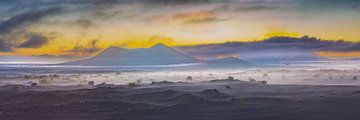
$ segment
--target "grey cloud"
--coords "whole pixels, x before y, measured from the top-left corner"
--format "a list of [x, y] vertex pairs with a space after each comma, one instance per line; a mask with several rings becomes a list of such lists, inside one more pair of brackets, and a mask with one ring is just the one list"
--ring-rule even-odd
[[183, 23], [188, 24], [197, 24], [206, 23], [217, 22], [225, 20], [226, 19], [221, 19], [214, 17], [209, 17], [205, 18], [195, 19], [188, 20]]
[[235, 9], [233, 10], [238, 11], [249, 12], [254, 11], [258, 11], [279, 10], [297, 10], [308, 11], [312, 12], [315, 10], [332, 10], [336, 9], [353, 10], [360, 10], [360, 1], [358, 0], [231, 0], [231, 3]]
[[35, 4], [39, 5], [50, 4], [124, 4], [139, 3], [156, 4], [181, 4], [200, 3], [204, 3], [213, 2], [226, 1], [224, 0], [25, 0], [27, 1], [23, 1], [27, 4]]
[[240, 6], [236, 8], [235, 7], [235, 11], [247, 12], [254, 11], [261, 11], [274, 10], [282, 8], [283, 7], [278, 6], [262, 5], [248, 5], [246, 6]]
[[24, 42], [22, 43], [17, 47], [22, 48], [38, 48], [48, 43], [48, 39], [45, 37], [41, 35], [37, 34], [33, 35], [32, 35]]
[[331, 46], [318, 49], [319, 50], [324, 51], [328, 51], [343, 52], [358, 51], [360, 51], [360, 43], [347, 43], [349, 44], [343, 43], [339, 43], [341, 44], [335, 44]]
[[360, 7], [360, 1], [358, 0], [310, 0], [294, 0], [294, 3], [296, 3], [302, 7], [310, 9], [322, 9], [331, 8], [348, 9], [359, 9]]
[[75, 21], [71, 24], [74, 25], [78, 26], [85, 29], [87, 29], [93, 27], [95, 27], [95, 24], [91, 21], [93, 20], [85, 19], [79, 19]]
[[22, 0], [20, 3], [29, 6], [33, 6], [56, 5], [85, 5], [83, 4], [92, 5], [107, 5], [124, 4], [141, 3], [149, 5], [172, 5], [203, 4], [220, 3], [224, 3], [239, 6], [239, 10], [251, 11], [252, 10], [266, 10], [273, 9], [277, 7], [285, 5], [286, 6], [298, 7], [302, 8], [311, 9], [337, 8], [343, 8], [358, 9], [360, 5], [360, 0]]
[[[109, 4], [120, 3], [122, 0], [18, 0], [21, 2], [17, 2], [18, 5], [27, 6], [32, 6], [49, 5], [54, 5], [71, 4], [83, 4], [87, 3], [100, 4]], [[128, 1], [126, 0], [124, 0], [124, 1]], [[14, 1], [13, 4], [15, 3]], [[11, 0], [13, 1], [15, 0]]]
[[97, 52], [101, 50], [102, 49], [96, 46], [98, 45], [96, 45], [99, 41], [101, 39], [95, 39], [90, 41], [86, 44], [88, 45], [77, 45], [72, 49], [67, 51], [68, 53], [79, 54], [91, 54]]
[[151, 0], [153, 1], [145, 0], [141, 0], [141, 2], [153, 4], [171, 4], [169, 5], [174, 4], [192, 4], [207, 3], [221, 1], [219, 0]]
[[5, 43], [5, 41], [1, 39], [0, 40], [0, 52], [9, 52], [13, 50], [8, 46], [8, 45], [9, 44]]

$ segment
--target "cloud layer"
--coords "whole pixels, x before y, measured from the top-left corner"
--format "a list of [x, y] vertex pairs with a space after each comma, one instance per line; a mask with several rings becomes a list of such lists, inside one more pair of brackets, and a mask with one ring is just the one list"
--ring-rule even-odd
[[[342, 39], [349, 41], [359, 41], [360, 37], [358, 33], [360, 21], [360, 1], [355, 0], [242, 0], [1, 0], [0, 5], [0, 53], [29, 54], [54, 54], [58, 55], [62, 53], [90, 55], [102, 49], [112, 45], [117, 45], [135, 48], [140, 47], [148, 47], [147, 43], [155, 44], [159, 42], [171, 43], [171, 45], [189, 45], [209, 43], [219, 43], [229, 41], [245, 41], [262, 39], [276, 35], [309, 35], [333, 40]], [[237, 50], [257, 50], [255, 48], [268, 49], [280, 46], [280, 48], [295, 48], [313, 50], [336, 51], [358, 51], [359, 45], [354, 43], [325, 41], [317, 39], [305, 38], [293, 42], [292, 38], [287, 38], [283, 44], [282, 38], [271, 38], [263, 42], [237, 43], [226, 43], [222, 45], [207, 45], [199, 51], [199, 55], [202, 51], [209, 50], [206, 54], [212, 54], [225, 53], [229, 55], [238, 54]], [[101, 40], [93, 41], [98, 35], [103, 36]], [[57, 37], [52, 37], [50, 33], [57, 33]], [[281, 28], [280, 32], [271, 28]], [[197, 54], [194, 50], [190, 54]], [[161, 36], [156, 39], [152, 36]], [[334, 47], [326, 47], [331, 45]]]
[[250, 42], [230, 42], [219, 44], [211, 44], [190, 46], [177, 47], [182, 51], [193, 56], [198, 56], [202, 59], [213, 59], [219, 56], [236, 55], [240, 56], [240, 57], [252, 55], [256, 56], [257, 55], [267, 54], [271, 56], [275, 56], [282, 53], [286, 54], [289, 53], [293, 54], [307, 53], [311, 54], [318, 51], [339, 52], [360, 51], [360, 42], [348, 42], [341, 40], [336, 41], [324, 40], [313, 37], [304, 36], [299, 38], [291, 37], [274, 37], [260, 41]]

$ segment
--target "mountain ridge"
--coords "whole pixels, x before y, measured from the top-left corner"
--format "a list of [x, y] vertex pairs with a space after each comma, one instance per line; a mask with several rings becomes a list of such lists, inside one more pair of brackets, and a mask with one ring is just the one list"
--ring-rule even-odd
[[239, 58], [235, 57], [225, 57], [227, 58], [223, 58], [212, 60], [207, 61], [204, 63], [216, 65], [222, 64], [225, 65], [231, 65], [229, 64], [234, 65], [244, 65], [251, 64]]
[[178, 64], [191, 63], [195, 63], [199, 62], [195, 59], [173, 48], [167, 46], [163, 44], [159, 43], [149, 48], [129, 49], [112, 46], [108, 47], [98, 54], [88, 59], [81, 60], [64, 63], [64, 64], [69, 65], [79, 65], [102, 66], [116, 66], [121, 65], [119, 66], [126, 65], [165, 65]]

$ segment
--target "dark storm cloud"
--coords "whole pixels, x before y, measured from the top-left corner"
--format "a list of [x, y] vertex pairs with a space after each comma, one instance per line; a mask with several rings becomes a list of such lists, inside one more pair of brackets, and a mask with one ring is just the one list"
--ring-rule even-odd
[[342, 52], [347, 52], [356, 51], [360, 51], [360, 43], [350, 43], [352, 44], [348, 43], [349, 44], [343, 43], [339, 43], [341, 44], [338, 44], [331, 46], [318, 49], [322, 51], [327, 51]]
[[322, 51], [341, 52], [356, 51], [360, 51], [360, 42], [346, 42], [342, 40], [335, 41], [325, 40], [320, 39], [313, 37], [304, 36], [300, 38], [288, 37], [273, 37], [262, 41], [248, 42], [230, 42], [219, 44], [208, 44], [204, 45], [188, 46], [179, 47], [177, 48], [191, 55], [196, 56], [210, 56], [228, 54], [234, 54], [247, 53], [263, 51], [269, 51], [273, 50], [280, 51], [284, 51], [284, 52], [293, 50], [316, 51]]
[[0, 34], [5, 33], [11, 32], [14, 29], [21, 26], [25, 26], [30, 24], [38, 22], [38, 21], [47, 16], [55, 13], [60, 11], [62, 9], [59, 7], [55, 7], [57, 8], [52, 8], [35, 11], [30, 11], [20, 14], [16, 15], [1, 23], [0, 24]]
[[30, 36], [29, 37], [25, 42], [21, 43], [18, 47], [21, 48], [38, 48], [48, 43], [48, 38], [47, 38], [41, 35], [35, 34]]
[[304, 48], [305, 49], [320, 51], [330, 51], [339, 52], [344, 51], [342, 52], [349, 51], [360, 51], [360, 42], [347, 42], [343, 40], [332, 41], [328, 40], [324, 40], [313, 37], [312, 37], [305, 36], [300, 38], [282, 37], [276, 37], [270, 38], [266, 40], [262, 41], [262, 43], [269, 44], [278, 45], [283, 47], [287, 46], [292, 47]]
[[[24, 48], [36, 48], [40, 47], [48, 42], [48, 39], [42, 35], [38, 34], [34, 34], [26, 30], [26, 28], [30, 25], [37, 23], [44, 18], [48, 16], [59, 12], [62, 9], [59, 7], [53, 7], [55, 8], [50, 8], [37, 10], [33, 10], [21, 13], [13, 16], [8, 19], [1, 22], [0, 23], [0, 36], [1, 40], [0, 51], [5, 52], [11, 52], [13, 48], [17, 47]], [[26, 36], [22, 39], [21, 36]], [[25, 40], [26, 38], [25, 42], [20, 42]]]

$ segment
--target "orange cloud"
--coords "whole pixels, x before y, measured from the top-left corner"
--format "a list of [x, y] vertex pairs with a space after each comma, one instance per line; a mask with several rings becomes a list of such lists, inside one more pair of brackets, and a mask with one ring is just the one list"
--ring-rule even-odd
[[293, 37], [297, 37], [301, 36], [301, 34], [294, 32], [289, 32], [285, 27], [277, 26], [272, 26], [274, 27], [269, 27], [267, 31], [269, 31], [263, 36], [266, 38], [268, 38], [276, 36], [284, 36]]
[[166, 45], [171, 46], [175, 45], [175, 40], [169, 37], [161, 36], [151, 36], [149, 39], [145, 40], [142, 39], [138, 40], [132, 40], [127, 42], [121, 43], [120, 47], [121, 46], [123, 47], [134, 48], [147, 48], [159, 43], [165, 44]]

